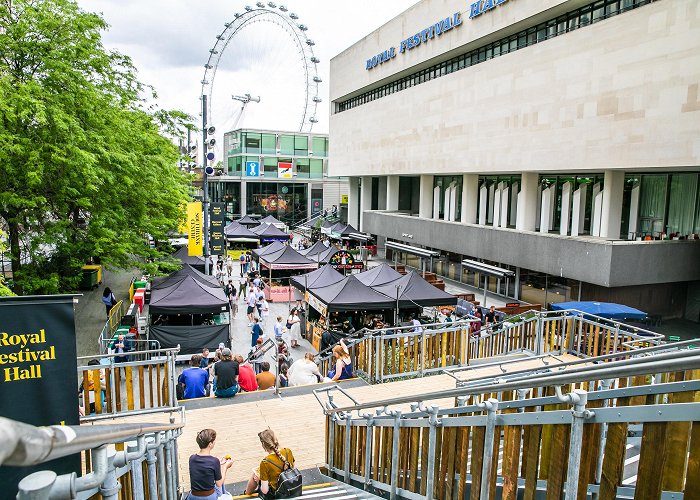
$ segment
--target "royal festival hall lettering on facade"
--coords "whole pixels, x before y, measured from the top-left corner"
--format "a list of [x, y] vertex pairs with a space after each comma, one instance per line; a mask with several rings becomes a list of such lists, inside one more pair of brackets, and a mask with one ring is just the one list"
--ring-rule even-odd
[[[456, 11], [452, 16], [442, 19], [417, 33], [405, 39], [400, 42], [398, 52], [404, 54], [407, 50], [411, 50], [422, 44], [445, 33], [462, 24], [461, 13]], [[366, 65], [366, 70], [370, 70], [379, 65], [389, 61], [396, 57], [397, 51], [395, 47], [391, 47], [386, 50], [378, 54], [367, 60]]]

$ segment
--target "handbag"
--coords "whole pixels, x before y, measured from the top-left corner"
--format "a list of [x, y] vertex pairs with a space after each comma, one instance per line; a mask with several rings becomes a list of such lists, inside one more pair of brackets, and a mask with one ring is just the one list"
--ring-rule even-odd
[[279, 476], [277, 487], [275, 491], [275, 498], [294, 498], [302, 496], [302, 477], [301, 473], [296, 467], [292, 467], [287, 460], [283, 456], [284, 465], [282, 467], [267, 459], [264, 460], [273, 465], [277, 468], [282, 470]]

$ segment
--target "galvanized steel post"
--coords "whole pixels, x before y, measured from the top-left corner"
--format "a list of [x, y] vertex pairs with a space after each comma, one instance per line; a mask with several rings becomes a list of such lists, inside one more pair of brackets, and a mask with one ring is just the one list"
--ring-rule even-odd
[[496, 414], [498, 407], [498, 400], [491, 398], [485, 402], [477, 404], [479, 407], [484, 408], [487, 412], [487, 420], [485, 430], [484, 450], [482, 468], [480, 494], [480, 498], [485, 499], [489, 497], [490, 481], [492, 470], [492, 464], [495, 435], [495, 426]]
[[387, 414], [393, 416], [394, 420], [392, 442], [392, 450], [390, 484], [390, 500], [396, 500], [397, 496], [397, 489], [399, 465], [399, 442], [401, 419], [402, 412], [399, 410], [394, 411], [388, 411]]
[[174, 463], [172, 453], [172, 431], [166, 431], [164, 449], [165, 457], [166, 479], [169, 500], [170, 499], [174, 500], [176, 497], [176, 486], [174, 482], [173, 465]]
[[435, 468], [436, 436], [436, 429], [440, 422], [437, 417], [439, 410], [439, 406], [431, 406], [430, 408], [426, 408], [421, 404], [419, 407], [422, 411], [427, 412], [429, 416], [428, 453], [428, 461], [425, 481], [426, 487], [426, 499], [433, 499], [433, 494], [435, 474]]
[[557, 395], [560, 400], [573, 404], [572, 414], [573, 418], [571, 429], [566, 483], [565, 484], [564, 500], [576, 500], [580, 466], [582, 440], [584, 423], [584, 419], [592, 417], [594, 413], [584, 408], [587, 402], [587, 392], [580, 389], [576, 389], [562, 397], [559, 387], [556, 387]]
[[25, 477], [19, 482], [18, 489], [17, 500], [49, 500], [50, 496], [51, 490], [56, 480], [57, 476], [53, 471], [39, 471]]
[[[133, 491], [133, 496], [134, 500], [143, 500], [145, 496], [144, 493], [144, 489], [142, 469], [141, 465], [143, 460], [143, 454], [139, 458], [132, 460], [129, 464], [131, 472]], [[137, 442], [128, 442], [127, 449], [127, 456], [135, 454], [140, 450]], [[142, 436], [141, 439], [145, 439]]]
[[365, 442], [365, 467], [364, 488], [366, 492], [372, 484], [371, 478], [371, 469], [372, 447], [372, 438], [374, 422], [373, 416], [370, 414], [362, 414], [361, 416], [365, 418], [367, 423], [367, 428]]
[[165, 461], [164, 444], [161, 442], [157, 448], [158, 481], [160, 496], [160, 500], [172, 500], [168, 496], [166, 481], [165, 468]]
[[350, 412], [345, 414], [345, 423], [346, 427], [345, 432], [344, 466], [344, 481], [349, 484], [350, 476], [350, 458], [351, 436], [352, 422], [351, 418], [352, 416]]
[[101, 495], [104, 500], [116, 500], [121, 486], [117, 480], [116, 471], [114, 463], [114, 459], [116, 455], [116, 450], [112, 447], [107, 448], [107, 463], [108, 463], [106, 476], [99, 489]]
[[154, 500], [158, 499], [157, 473], [156, 472], [156, 456], [155, 449], [149, 449], [147, 453], [147, 458], [146, 458], [148, 470], [148, 479], [149, 499]]

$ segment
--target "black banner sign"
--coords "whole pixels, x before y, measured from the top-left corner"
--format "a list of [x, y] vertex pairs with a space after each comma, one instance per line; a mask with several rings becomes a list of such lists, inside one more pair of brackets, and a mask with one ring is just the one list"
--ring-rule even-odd
[[361, 261], [357, 262], [350, 252], [343, 250], [337, 252], [330, 258], [329, 263], [333, 268], [338, 269], [362, 269], [364, 266]]
[[[37, 426], [60, 425], [79, 425], [77, 361], [73, 300], [72, 295], [48, 296], [0, 297], [0, 407], [0, 416]], [[73, 455], [32, 467], [0, 467], [0, 484], [3, 488], [0, 498], [15, 498], [18, 481], [37, 470], [51, 470], [59, 475], [73, 472], [80, 473], [80, 455]]]
[[210, 233], [209, 246], [210, 254], [217, 255], [224, 255], [225, 253], [226, 245], [224, 232], [225, 222], [225, 203], [210, 203]]

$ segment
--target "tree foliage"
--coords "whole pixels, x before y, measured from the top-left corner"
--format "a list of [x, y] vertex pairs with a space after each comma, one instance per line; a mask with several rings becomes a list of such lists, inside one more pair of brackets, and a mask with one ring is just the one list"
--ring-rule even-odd
[[188, 195], [188, 178], [177, 169], [178, 150], [167, 136], [182, 127], [187, 118], [183, 113], [154, 110], [141, 97], [145, 91], [128, 57], [102, 47], [101, 34], [108, 26], [100, 16], [82, 10], [71, 0], [0, 0], [0, 122], [0, 216], [8, 234], [15, 284], [21, 293], [53, 293], [75, 289], [81, 265], [92, 257], [112, 267], [128, 266], [135, 257], [146, 254], [145, 233], [161, 240], [179, 224]]

